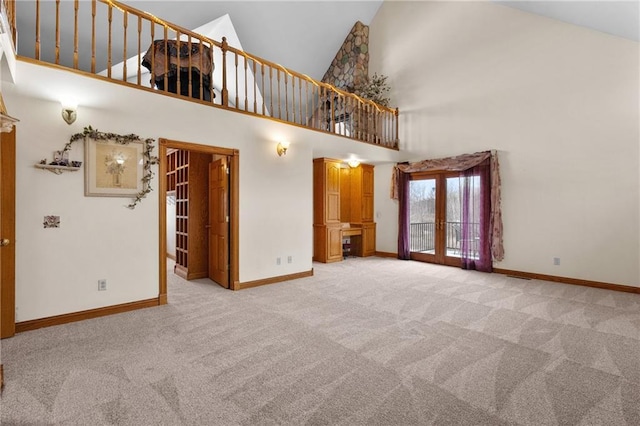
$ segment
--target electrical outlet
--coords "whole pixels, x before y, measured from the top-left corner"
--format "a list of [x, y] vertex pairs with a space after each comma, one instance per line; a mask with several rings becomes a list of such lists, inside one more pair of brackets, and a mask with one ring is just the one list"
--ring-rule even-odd
[[557, 265], [556, 266], [560, 265], [560, 258], [558, 257], [554, 257], [553, 260], [553, 265]]
[[292, 262], [292, 256], [288, 256], [287, 259], [287, 263], [291, 264]]
[[98, 281], [98, 291], [106, 291], [107, 289], [107, 280], [105, 279], [101, 279], [99, 280]]
[[277, 258], [276, 259], [276, 265], [281, 265], [281, 258], [279, 257]]

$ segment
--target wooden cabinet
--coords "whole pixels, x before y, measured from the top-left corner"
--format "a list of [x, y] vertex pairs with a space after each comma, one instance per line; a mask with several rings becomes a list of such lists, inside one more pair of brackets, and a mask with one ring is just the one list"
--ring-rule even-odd
[[351, 236], [350, 253], [359, 256], [370, 256], [375, 254], [375, 233], [376, 225], [374, 221], [374, 166], [363, 164], [355, 168], [346, 167], [342, 161], [324, 158], [314, 159], [314, 260], [325, 263], [339, 261], [343, 259], [342, 247], [343, 237]]
[[362, 236], [361, 240], [362, 244], [362, 255], [363, 257], [375, 255], [376, 249], [376, 223], [367, 223], [362, 225]]
[[178, 275], [188, 280], [208, 277], [208, 237], [207, 233], [208, 217], [208, 165], [211, 159], [211, 155], [183, 150], [175, 150], [168, 153], [167, 182], [168, 190], [175, 190], [176, 198], [176, 263], [174, 271]]

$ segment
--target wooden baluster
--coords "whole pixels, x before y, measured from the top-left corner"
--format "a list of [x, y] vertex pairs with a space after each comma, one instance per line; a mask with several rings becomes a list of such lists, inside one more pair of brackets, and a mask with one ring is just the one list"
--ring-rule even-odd
[[282, 102], [281, 97], [281, 85], [280, 74], [280, 70], [279, 68], [276, 70], [277, 74], [277, 78], [278, 96], [278, 118], [280, 119], [282, 118], [281, 111]]
[[73, 63], [74, 69], [78, 69], [78, 51], [79, 35], [78, 20], [79, 0], [75, 0], [74, 3], [74, 50]]
[[335, 113], [336, 101], [335, 103], [336, 96], [335, 92], [331, 89], [329, 94], [331, 103], [330, 106], [331, 132], [331, 133], [335, 133]]
[[223, 60], [222, 67], [222, 80], [223, 78], [222, 85], [222, 105], [226, 107], [228, 106], [228, 100], [227, 77], [226, 55], [228, 44], [225, 36], [222, 39], [222, 62]]
[[264, 63], [261, 63], [262, 92], [262, 115], [266, 115], [265, 100], [265, 78], [264, 67]]
[[253, 63], [253, 69], [254, 89], [254, 113], [258, 114], [257, 105], [257, 83], [256, 66], [256, 62], [254, 58]]
[[396, 108], [395, 111], [395, 120], [394, 118], [395, 124], [395, 136], [394, 147], [398, 148], [399, 142], [399, 124], [398, 120], [399, 114], [399, 108]]
[[164, 56], [164, 72], [163, 77], [164, 87], [164, 91], [168, 91], [168, 75], [170, 63], [170, 56], [168, 38], [168, 29], [165, 24], [163, 33], [164, 41], [164, 49], [165, 47]]
[[322, 130], [326, 130], [325, 126], [326, 118], [326, 106], [324, 92], [325, 89], [324, 86], [320, 86], [316, 89], [318, 89], [318, 93], [319, 107], [320, 111], [318, 117], [318, 127]]
[[296, 123], [296, 111], [295, 92], [295, 76], [292, 75], [291, 78], [292, 92], [291, 90], [292, 96], [292, 111], [293, 115], [292, 120], [293, 123]]
[[107, 70], [107, 74], [108, 78], [111, 78], [112, 68], [111, 63], [112, 65], [112, 7], [110, 3], [108, 6], [108, 53]]
[[124, 10], [123, 21], [123, 81], [127, 81], [127, 40], [128, 18], [128, 12]]
[[155, 64], [155, 39], [154, 41], [155, 35], [155, 23], [149, 19], [150, 26], [151, 48], [151, 68], [150, 85], [152, 89], [156, 87]]
[[182, 97], [181, 84], [181, 46], [180, 33], [176, 31], [176, 40], [175, 40], [177, 52], [176, 61], [177, 61], [176, 66], [176, 94]]
[[96, 72], [96, 6], [97, 0], [92, 0], [92, 29], [91, 48], [92, 52], [91, 63], [91, 72], [94, 73]]
[[[205, 46], [204, 45], [204, 40], [198, 39], [198, 55], [200, 58], [200, 71], [198, 74], [198, 79], [200, 82], [200, 94], [199, 92], [200, 99], [204, 99], [204, 75], [202, 74], [202, 70], [204, 66], [204, 54], [203, 56]], [[207, 49], [211, 50], [211, 45]]]
[[299, 86], [298, 84], [299, 92], [299, 110], [300, 124], [305, 124], [305, 120], [303, 116], [302, 105], [302, 86], [303, 80], [301, 79], [299, 79]]
[[270, 65], [269, 68], [269, 72], [270, 92], [270, 116], [274, 118], [273, 98], [273, 69]]
[[[209, 92], [212, 104], [213, 102], [213, 95], [214, 97], [213, 88], [213, 50], [214, 46], [213, 42], [208, 47], [209, 51], [209, 55], [211, 58], [211, 77], [209, 80]], [[203, 75], [202, 77], [202, 72], [200, 72], [200, 80], [204, 79]]]
[[288, 107], [289, 103], [288, 92], [288, 77], [287, 72], [283, 71], [284, 78], [285, 96], [285, 120], [289, 122], [289, 111]]
[[244, 64], [244, 76], [245, 84], [244, 88], [245, 92], [245, 111], [248, 111], [248, 85], [247, 68], [248, 64], [247, 63], [248, 60], [246, 56], [243, 56]]
[[141, 59], [142, 61], [141, 54], [141, 48], [142, 48], [141, 44], [142, 22], [142, 18], [139, 14], [138, 19], [138, 26], [137, 31], [138, 29], [137, 44], [138, 59], [137, 62], [137, 85], [141, 87]]
[[59, 64], [60, 62], [60, 6], [60, 0], [56, 0], [56, 20], [55, 27], [56, 25], [55, 46], [55, 64]]
[[209, 52], [211, 52], [211, 103], [215, 103], [213, 88], [213, 72], [216, 68], [216, 66], [213, 54], [213, 49], [215, 49], [215, 44], [211, 43], [211, 45], [209, 48]]
[[40, 0], [36, 0], [36, 18], [35, 29], [36, 33], [35, 38], [35, 58], [36, 60], [40, 60], [40, 7]]
[[238, 70], [238, 55], [237, 51], [234, 51], [235, 61], [234, 59], [235, 65], [235, 107], [239, 109], [239, 97]]
[[309, 99], [309, 95], [308, 90], [309, 86], [309, 82], [306, 79], [304, 80], [305, 84], [305, 111], [303, 123], [304, 124], [308, 125], [309, 123], [308, 107]]
[[191, 35], [188, 35], [187, 48], [188, 46], [188, 82], [187, 80], [188, 96], [192, 97], [193, 93], [192, 70], [192, 44]]

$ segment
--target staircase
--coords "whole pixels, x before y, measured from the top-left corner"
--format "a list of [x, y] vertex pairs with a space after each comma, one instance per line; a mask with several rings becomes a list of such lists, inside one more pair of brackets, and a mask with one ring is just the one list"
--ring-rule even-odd
[[[89, 74], [93, 77], [216, 107], [242, 112], [392, 149], [398, 149], [398, 111], [359, 97], [228, 45], [224, 37], [219, 42], [113, 0], [69, 1], [2, 1], [3, 8], [13, 39], [19, 34], [21, 45], [33, 45], [33, 50], [17, 52], [24, 57]], [[21, 19], [22, 13], [31, 15]]]

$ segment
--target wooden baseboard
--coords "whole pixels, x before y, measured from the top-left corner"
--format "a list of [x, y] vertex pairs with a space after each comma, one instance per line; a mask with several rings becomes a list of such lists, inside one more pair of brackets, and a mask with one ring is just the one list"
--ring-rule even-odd
[[89, 319], [126, 312], [134, 310], [157, 306], [161, 304], [158, 298], [144, 300], [99, 308], [65, 314], [27, 321], [16, 323], [16, 332], [18, 333], [46, 327], [64, 324]]
[[313, 268], [312, 270], [292, 274], [284, 275], [263, 279], [253, 281], [243, 282], [244, 283], [237, 282], [233, 285], [234, 290], [240, 290], [259, 286], [281, 282], [291, 280], [302, 278], [311, 277], [314, 273]]
[[605, 289], [623, 292], [640, 294], [640, 287], [636, 287], [602, 282], [578, 279], [574, 278], [564, 277], [534, 273], [497, 268], [493, 268], [493, 272], [501, 274], [524, 278], [536, 279], [574, 285], [579, 285], [589, 287]]
[[375, 254], [375, 256], [379, 257], [388, 258], [392, 258], [397, 259], [398, 257], [397, 253], [388, 252], [384, 252], [376, 251]]

